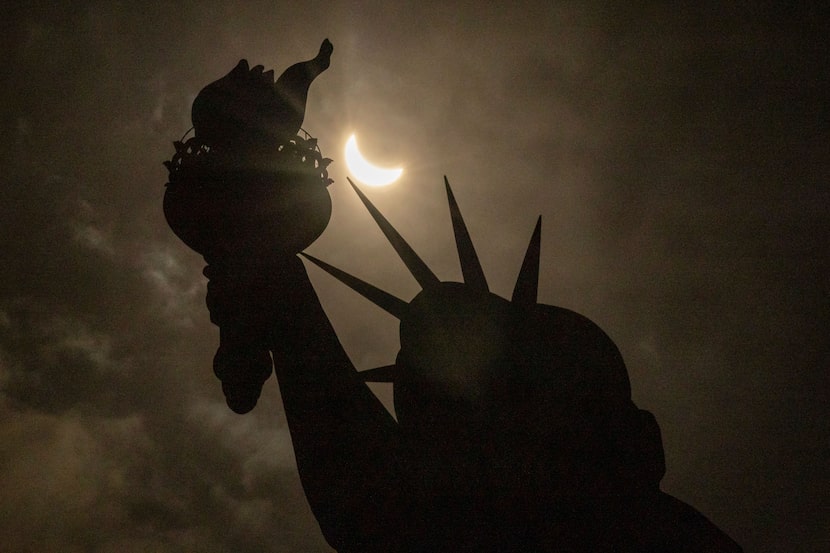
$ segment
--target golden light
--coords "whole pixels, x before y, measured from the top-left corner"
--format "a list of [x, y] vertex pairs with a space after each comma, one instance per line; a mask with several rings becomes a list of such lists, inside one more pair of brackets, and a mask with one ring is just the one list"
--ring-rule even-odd
[[382, 168], [374, 165], [365, 159], [359, 150], [356, 139], [356, 135], [352, 134], [346, 143], [345, 148], [345, 159], [347, 167], [354, 177], [361, 182], [371, 186], [384, 186], [393, 183], [400, 177], [403, 172], [403, 168]]

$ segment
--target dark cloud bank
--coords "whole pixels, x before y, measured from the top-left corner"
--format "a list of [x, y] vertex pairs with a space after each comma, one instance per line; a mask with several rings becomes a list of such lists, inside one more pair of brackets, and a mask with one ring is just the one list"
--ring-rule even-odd
[[[337, 162], [345, 135], [359, 130], [363, 148], [381, 161], [406, 160], [408, 174], [398, 186], [368, 192], [443, 279], [459, 279], [440, 177], [448, 173], [495, 292], [508, 294], [536, 216], [544, 219], [541, 300], [580, 311], [595, 320], [615, 339], [627, 360], [637, 403], [655, 413], [662, 427], [669, 469], [664, 488], [701, 509], [750, 551], [825, 551], [827, 546], [828, 369], [828, 164], [826, 47], [810, 9], [774, 13], [755, 10], [644, 8], [624, 11], [605, 5], [541, 3], [479, 12], [445, 5], [408, 9], [379, 4], [322, 4], [300, 11], [260, 3], [238, 10], [211, 2], [150, 8], [125, 4], [33, 5], [10, 14], [4, 25], [0, 229], [0, 541], [9, 553], [90, 551], [327, 552], [301, 492], [275, 383], [270, 382], [256, 411], [241, 418], [228, 411], [209, 367], [219, 333], [207, 321], [201, 259], [171, 236], [161, 214], [165, 168], [174, 141], [189, 127], [189, 105], [198, 89], [245, 57], [278, 70], [311, 54], [325, 35], [336, 45], [332, 68], [312, 89], [305, 126]], [[315, 254], [407, 298], [416, 289], [346, 187], [343, 162], [332, 165], [335, 214], [328, 232], [312, 249]], [[355, 364], [362, 368], [388, 363], [396, 351], [394, 322], [312, 270], [314, 284]]]

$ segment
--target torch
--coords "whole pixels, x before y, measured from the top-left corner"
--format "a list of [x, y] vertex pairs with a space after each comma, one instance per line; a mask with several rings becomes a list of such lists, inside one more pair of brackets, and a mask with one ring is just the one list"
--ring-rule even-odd
[[273, 370], [269, 349], [272, 311], [286, 295], [284, 274], [297, 263], [296, 255], [314, 241], [325, 230], [332, 212], [327, 167], [331, 160], [323, 157], [314, 138], [300, 135], [308, 89], [313, 79], [328, 67], [333, 46], [325, 39], [316, 58], [292, 65], [274, 82], [273, 71], [263, 71], [263, 65], [250, 68], [244, 59], [226, 76], [204, 87], [192, 106], [193, 135], [173, 143], [176, 151], [166, 165], [170, 174], [163, 200], [164, 215], [171, 229], [186, 245], [203, 256], [207, 264], [204, 273], [208, 280], [207, 304], [212, 322], [220, 327], [220, 343], [212, 364], [230, 408], [238, 413], [248, 412], [256, 405], [262, 386]]

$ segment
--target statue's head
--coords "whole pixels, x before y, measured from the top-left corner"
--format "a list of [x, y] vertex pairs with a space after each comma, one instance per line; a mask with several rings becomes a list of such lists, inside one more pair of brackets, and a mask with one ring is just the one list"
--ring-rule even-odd
[[656, 489], [664, 469], [659, 429], [651, 415], [636, 408], [630, 398], [630, 385], [622, 357], [610, 338], [590, 320], [569, 310], [537, 303], [540, 224], [535, 230], [510, 302], [490, 292], [448, 183], [447, 189], [464, 282], [441, 282], [358, 189], [354, 188], [423, 289], [408, 304], [312, 257], [307, 257], [400, 319], [400, 350], [394, 366], [362, 372], [366, 380], [393, 382], [395, 412], [402, 433], [427, 460], [427, 472], [435, 468], [451, 487], [462, 480], [506, 486], [512, 495], [521, 489], [532, 495], [532, 487], [545, 486], [547, 496], [603, 494], [645, 486]]

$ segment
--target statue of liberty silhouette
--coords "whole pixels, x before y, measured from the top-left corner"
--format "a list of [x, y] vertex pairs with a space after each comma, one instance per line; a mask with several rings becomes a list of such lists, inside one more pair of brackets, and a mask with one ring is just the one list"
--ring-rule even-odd
[[[447, 178], [444, 182], [463, 282], [442, 282], [358, 187], [349, 183], [422, 290], [408, 302], [302, 251], [324, 231], [332, 211], [324, 160], [312, 139], [297, 137], [309, 84], [328, 66], [332, 48], [326, 39], [315, 59], [290, 67], [298, 94], [277, 93], [260, 66], [251, 71], [242, 61], [221, 86], [207, 86], [209, 101], [194, 101], [195, 143], [177, 146], [164, 201], [166, 219], [179, 238], [206, 258], [207, 302], [212, 321], [220, 327], [220, 346], [213, 363], [231, 409], [243, 414], [253, 408], [270, 373], [276, 374], [303, 487], [327, 543], [340, 552], [522, 551], [529, 552], [735, 552], [741, 548], [698, 511], [659, 489], [665, 466], [659, 427], [652, 415], [633, 404], [627, 370], [617, 346], [594, 322], [570, 310], [537, 302], [542, 219], [536, 223], [510, 300], [492, 293]], [[400, 350], [393, 365], [360, 371], [353, 366], [325, 314], [298, 254], [399, 320]], [[392, 383], [396, 418], [392, 416], [368, 388], [369, 381]]]

